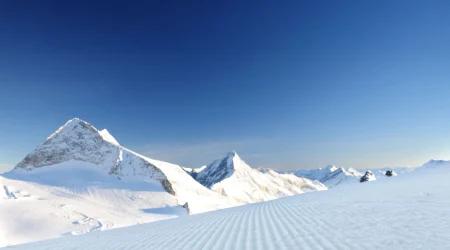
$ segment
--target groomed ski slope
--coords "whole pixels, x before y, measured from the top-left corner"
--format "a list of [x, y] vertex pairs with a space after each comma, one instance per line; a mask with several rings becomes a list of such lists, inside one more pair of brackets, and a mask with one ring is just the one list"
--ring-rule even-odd
[[450, 249], [450, 235], [448, 231], [450, 227], [450, 168], [444, 166], [433, 168], [424, 168], [407, 175], [358, 184], [340, 186], [328, 191], [310, 193], [206, 213], [102, 232], [95, 232], [80, 236], [76, 236], [12, 247], [11, 249], [96, 249], [234, 249], [409, 249]]

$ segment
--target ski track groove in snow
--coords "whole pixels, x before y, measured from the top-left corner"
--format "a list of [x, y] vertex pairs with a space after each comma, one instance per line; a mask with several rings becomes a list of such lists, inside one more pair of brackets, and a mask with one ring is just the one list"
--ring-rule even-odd
[[263, 228], [261, 220], [256, 219], [258, 214], [259, 214], [262, 207], [261, 204], [257, 204], [257, 206], [251, 214], [251, 219], [250, 221], [252, 226], [252, 230], [248, 230], [247, 233], [247, 238], [246, 236], [247, 241], [245, 245], [245, 247], [249, 247], [249, 240], [254, 241], [257, 243], [257, 247], [259, 248], [263, 248], [264, 247], [261, 240], [259, 240], [263, 238], [262, 232], [264, 231], [258, 229]]
[[207, 249], [213, 249], [212, 246], [217, 242], [221, 235], [228, 232], [227, 230], [223, 230], [225, 229], [230, 225], [229, 221], [233, 219], [232, 218], [236, 216], [236, 214], [232, 214], [231, 216], [222, 216], [217, 225], [211, 225], [212, 227], [216, 226], [222, 230], [207, 230], [209, 231], [205, 234], [207, 238], [203, 238], [207, 241], [202, 244], [202, 248], [206, 250]]
[[267, 204], [273, 202], [271, 201], [269, 202], [261, 203], [261, 212], [257, 214], [257, 218], [255, 218], [259, 221], [261, 221], [261, 225], [262, 237], [261, 237], [257, 240], [260, 241], [265, 247], [265, 249], [273, 249], [271, 242], [265, 242], [270, 236], [269, 229], [267, 225], [268, 223], [266, 219], [264, 218], [267, 218]]
[[323, 235], [317, 234], [321, 241], [326, 243], [324, 244], [330, 247], [326, 249], [348, 249], [349, 247], [350, 246], [346, 246], [340, 241], [334, 241], [339, 245], [335, 245], [329, 240], [333, 238], [334, 238], [333, 234], [330, 234], [330, 230], [331, 232], [335, 230], [336, 230], [334, 224], [330, 222], [334, 222], [334, 218], [329, 219], [322, 219], [318, 220], [315, 218], [325, 218], [324, 214], [322, 209], [311, 208], [311, 204], [307, 206], [303, 206], [302, 205], [301, 210], [299, 213], [307, 214], [306, 219], [310, 220], [310, 224], [313, 225], [317, 223], [320, 227], [324, 229], [323, 231], [327, 233]]
[[302, 207], [299, 207], [299, 209], [293, 209], [296, 205], [287, 200], [287, 204], [283, 208], [286, 215], [291, 215], [291, 217], [294, 221], [295, 225], [299, 226], [293, 228], [299, 228], [300, 232], [298, 237], [295, 237], [295, 239], [300, 239], [304, 240], [307, 245], [308, 249], [324, 249], [323, 247], [317, 239], [317, 238], [313, 236], [315, 234], [314, 229], [310, 229], [315, 225], [311, 225], [311, 221], [304, 217], [311, 216], [307, 214], [303, 214]]
[[[288, 220], [289, 217], [284, 206], [280, 206], [280, 204], [279, 203], [275, 203], [275, 208], [276, 218], [279, 218], [279, 222], [281, 223], [281, 228], [286, 231], [285, 232], [282, 239], [285, 243], [287, 248], [290, 249], [294, 249], [299, 246], [297, 246], [292, 236], [296, 235], [297, 233], [294, 229], [296, 228], [294, 227], [299, 227], [299, 225], [296, 225], [292, 227], [286, 227], [282, 225], [287, 225], [292, 224], [292, 220]], [[307, 247], [306, 249], [310, 249], [309, 246], [305, 246]], [[305, 249], [304, 246], [302, 245], [303, 249]]]
[[266, 216], [268, 223], [267, 233], [270, 233], [270, 229], [275, 229], [274, 236], [274, 240], [270, 241], [271, 249], [275, 250], [280, 248], [282, 244], [281, 240], [283, 237], [280, 233], [283, 229], [282, 225], [280, 225], [278, 220], [275, 216], [275, 212], [274, 207], [276, 203], [276, 201], [272, 201], [272, 202], [267, 203]]
[[[229, 218], [229, 220], [227, 224], [223, 229], [224, 230], [217, 230], [215, 231], [220, 231], [220, 235], [218, 237], [216, 241], [212, 242], [213, 245], [208, 246], [208, 245], [203, 248], [208, 249], [212, 249], [227, 245], [227, 238], [230, 237], [231, 239], [235, 239], [234, 238], [233, 232], [234, 234], [233, 228], [235, 228], [238, 223], [238, 222], [242, 222], [242, 213], [236, 213], [232, 215], [232, 218]], [[229, 241], [228, 239], [228, 243], [231, 243], [230, 239]], [[228, 249], [225, 246], [224, 249]]]
[[[196, 229], [198, 229], [199, 224], [200, 224], [207, 221], [211, 221], [211, 220], [208, 215], [202, 218], [204, 219], [199, 219], [198, 221], [194, 221], [191, 225], [184, 230], [182, 231], [187, 235], [183, 241], [179, 243], [180, 247], [181, 247], [184, 249], [190, 249], [194, 247], [196, 243], [195, 239], [198, 239], [199, 234], [189, 234], [192, 232]], [[175, 247], [171, 249], [177, 249]]]
[[[185, 235], [184, 239], [182, 241], [178, 242], [174, 241], [168, 242], [170, 244], [165, 247], [167, 249], [181, 249], [184, 247], [190, 242], [194, 241], [195, 237], [194, 233], [191, 236], [191, 232], [198, 227], [199, 223], [202, 223], [210, 219], [209, 218], [208, 216], [206, 216], [204, 218], [197, 221], [198, 220], [194, 220], [189, 225], [183, 228], [177, 228], [175, 233], [181, 235]], [[161, 238], [160, 242], [167, 242], [166, 238]], [[170, 230], [174, 231], [173, 228], [168, 227], [170, 228], [167, 229]]]
[[[208, 221], [208, 225], [203, 227], [198, 227], [199, 230], [198, 230], [195, 235], [191, 240], [196, 243], [195, 244], [192, 249], [201, 249], [211, 238], [211, 234], [214, 233], [214, 229], [213, 231], [214, 226], [218, 226], [219, 228], [225, 224], [226, 222], [223, 217], [209, 218], [209, 214], [208, 213], [206, 217], [205, 215], [204, 221]], [[196, 222], [193, 223], [196, 224]]]
[[301, 217], [305, 223], [309, 224], [308, 228], [310, 231], [306, 232], [310, 235], [313, 236], [318, 245], [322, 246], [325, 249], [337, 249], [329, 239], [333, 235], [329, 235], [330, 230], [331, 231], [335, 229], [326, 224], [326, 220], [317, 219], [317, 212], [313, 211], [309, 206], [301, 206], [298, 213], [303, 215]]

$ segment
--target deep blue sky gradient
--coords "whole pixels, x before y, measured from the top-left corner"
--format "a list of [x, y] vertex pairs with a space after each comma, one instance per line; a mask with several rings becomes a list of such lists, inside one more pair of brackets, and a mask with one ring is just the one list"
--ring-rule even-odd
[[122, 145], [148, 156], [192, 167], [199, 167], [235, 148], [250, 165], [283, 169], [315, 168], [330, 164], [359, 167], [379, 167], [393, 165], [419, 165], [431, 158], [450, 159], [450, 1], [253, 1], [134, 1], [125, 2], [85, 1], [44, 1], [0, 1], [0, 169], [15, 164], [68, 119], [79, 117], [99, 128], [107, 128]]

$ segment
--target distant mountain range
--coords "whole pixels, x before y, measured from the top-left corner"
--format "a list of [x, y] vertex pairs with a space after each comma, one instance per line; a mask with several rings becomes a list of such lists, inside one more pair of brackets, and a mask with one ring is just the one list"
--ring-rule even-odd
[[360, 169], [337, 167], [333, 165], [330, 165], [325, 168], [322, 168], [310, 170], [300, 170], [293, 173], [296, 176], [308, 178], [312, 180], [317, 180], [321, 182], [329, 188], [332, 188], [338, 185], [345, 184], [358, 183], [360, 179], [367, 171], [371, 171], [374, 176], [374, 180], [381, 178], [387, 178], [385, 174], [387, 170], [395, 170], [396, 176], [406, 174], [419, 168], [405, 167], [379, 168], [373, 169]]

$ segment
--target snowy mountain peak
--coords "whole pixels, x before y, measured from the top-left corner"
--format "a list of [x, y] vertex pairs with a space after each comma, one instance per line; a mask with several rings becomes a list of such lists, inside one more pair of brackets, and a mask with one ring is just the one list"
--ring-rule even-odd
[[239, 157], [236, 152], [237, 151], [231, 150], [233, 151], [229, 151], [226, 155], [226, 157], [235, 157], [235, 156]]
[[250, 171], [252, 170], [238, 155], [235, 151], [230, 151], [232, 152], [227, 153], [224, 158], [213, 161], [211, 164], [207, 165], [205, 169], [200, 172], [196, 175], [196, 180], [200, 183], [206, 187], [210, 188], [214, 184], [219, 182], [226, 178], [230, 177], [236, 170], [243, 171]]
[[239, 169], [243, 167], [248, 167], [248, 166], [240, 157], [237, 153], [236, 151], [229, 151], [224, 159], [228, 159], [229, 162], [230, 160], [230, 167], [234, 168], [235, 169]]
[[341, 171], [345, 173], [347, 173], [347, 169], [346, 171], [345, 168], [341, 167], [337, 168], [332, 172], [337, 171]]
[[104, 130], [99, 131], [99, 133], [102, 137], [105, 140], [113, 144], [118, 146], [120, 145], [116, 139], [111, 135], [107, 129], [102, 129]]
[[94, 127], [88, 123], [78, 118], [74, 118], [68, 121], [62, 126], [47, 138], [47, 141], [61, 134], [68, 134], [77, 132], [81, 132], [81, 130], [93, 132], [91, 133], [98, 133], [99, 131]]
[[328, 170], [332, 172], [333, 172], [338, 169], [335, 165], [329, 165], [325, 168]]
[[115, 165], [116, 161], [116, 157], [119, 153], [120, 149], [117, 142], [106, 130], [101, 132], [90, 124], [78, 118], [75, 118], [67, 122], [46, 139], [47, 140], [36, 148], [33, 152], [26, 156], [23, 161], [18, 164], [15, 168], [23, 168], [30, 169], [38, 167], [53, 165], [71, 160], [81, 161], [91, 163], [98, 165]]
[[214, 161], [194, 177], [197, 181], [206, 187], [218, 193], [244, 203], [258, 202], [277, 198], [281, 196], [300, 194], [306, 191], [314, 191], [327, 189], [321, 183], [312, 181], [304, 178], [300, 178], [293, 175], [284, 174], [280, 174], [272, 170], [262, 173], [256, 169], [252, 168], [241, 159], [235, 151], [229, 153], [223, 158]]

